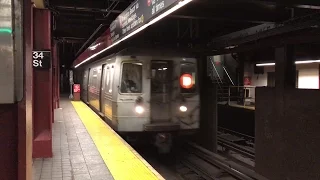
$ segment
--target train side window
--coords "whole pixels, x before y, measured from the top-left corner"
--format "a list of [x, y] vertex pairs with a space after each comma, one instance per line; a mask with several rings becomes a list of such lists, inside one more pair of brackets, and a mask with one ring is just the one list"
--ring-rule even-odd
[[106, 63], [103, 67], [103, 71], [102, 78], [103, 76], [102, 80], [103, 82], [102, 83], [102, 87], [104, 90], [108, 89], [108, 82], [107, 75], [108, 71]]
[[113, 82], [114, 76], [114, 67], [112, 64], [110, 67], [110, 84], [108, 92], [111, 93], [112, 93]]
[[92, 72], [93, 72], [92, 79], [92, 84], [90, 85], [95, 86], [96, 83], [98, 78], [98, 73], [97, 68], [94, 68]]
[[92, 69], [91, 70], [89, 76], [89, 86], [93, 86], [94, 84], [95, 79], [97, 75], [96, 74], [96, 69], [94, 68]]
[[181, 72], [180, 76], [182, 76], [184, 74], [188, 74], [192, 76], [192, 82], [193, 86], [191, 88], [187, 89], [184, 88], [180, 86], [181, 87], [180, 90], [181, 93], [196, 93], [196, 64], [194, 63], [188, 62], [184, 62], [182, 63], [181, 64]]
[[127, 63], [123, 63], [122, 67], [121, 84], [120, 92], [123, 93], [141, 93], [142, 91], [142, 63], [136, 63], [131, 62]]
[[105, 88], [107, 93], [109, 93], [110, 83], [110, 68], [109, 64], [107, 68], [106, 66], [106, 80], [105, 84], [106, 82], [106, 87]]
[[152, 73], [151, 88], [151, 92], [154, 93], [166, 93], [167, 89], [169, 88], [168, 83], [171, 73], [170, 74], [171, 68], [168, 61], [152, 61], [151, 69]]
[[83, 74], [83, 81], [82, 79], [83, 84], [82, 88], [86, 88], [88, 84], [88, 70], [86, 70]]

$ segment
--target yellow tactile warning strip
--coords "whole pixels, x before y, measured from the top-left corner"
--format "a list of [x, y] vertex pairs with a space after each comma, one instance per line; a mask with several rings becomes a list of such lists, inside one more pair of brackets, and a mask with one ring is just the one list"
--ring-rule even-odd
[[128, 144], [110, 127], [93, 111], [86, 105], [82, 102], [77, 102], [73, 101], [72, 103], [75, 109], [81, 120], [85, 126], [88, 132], [92, 138], [100, 154], [115, 180], [152, 180], [165, 179], [148, 163]]

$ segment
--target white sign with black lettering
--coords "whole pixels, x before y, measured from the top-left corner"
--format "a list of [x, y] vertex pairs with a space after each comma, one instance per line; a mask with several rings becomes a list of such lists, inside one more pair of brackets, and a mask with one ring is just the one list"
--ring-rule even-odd
[[51, 65], [51, 52], [49, 51], [33, 51], [32, 56], [33, 60], [32, 61], [33, 68], [42, 69], [50, 69]]

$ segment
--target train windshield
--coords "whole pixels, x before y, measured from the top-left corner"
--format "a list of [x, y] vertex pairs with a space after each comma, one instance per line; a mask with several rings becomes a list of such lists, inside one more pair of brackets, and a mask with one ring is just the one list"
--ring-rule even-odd
[[192, 87], [187, 89], [182, 87], [181, 86], [180, 92], [183, 93], [196, 93], [196, 65], [195, 63], [187, 62], [182, 62], [181, 65], [181, 71], [180, 76], [185, 75], [183, 74], [188, 74], [192, 76], [192, 82], [190, 82], [194, 85]]
[[126, 63], [123, 63], [122, 70], [121, 87], [120, 89], [121, 93], [141, 93], [142, 91], [142, 63], [130, 62]]
[[171, 73], [170, 63], [167, 61], [152, 61], [151, 70], [152, 68], [152, 76], [151, 87], [151, 91], [154, 93], [167, 93], [168, 89], [168, 83], [167, 83], [170, 78], [170, 71]]

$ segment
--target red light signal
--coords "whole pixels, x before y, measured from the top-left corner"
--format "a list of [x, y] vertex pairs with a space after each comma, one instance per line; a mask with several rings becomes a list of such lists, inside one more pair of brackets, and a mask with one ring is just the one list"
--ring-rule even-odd
[[183, 74], [180, 78], [180, 84], [182, 88], [188, 89], [192, 88], [193, 84], [192, 80], [192, 76], [189, 74]]

